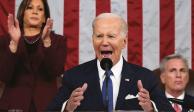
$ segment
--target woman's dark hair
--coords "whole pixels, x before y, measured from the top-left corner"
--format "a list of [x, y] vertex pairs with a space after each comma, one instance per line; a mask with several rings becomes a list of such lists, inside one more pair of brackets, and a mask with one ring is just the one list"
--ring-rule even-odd
[[[26, 9], [32, 0], [22, 0], [22, 1], [19, 7], [17, 14], [17, 18], [19, 22], [19, 25], [22, 32], [23, 30], [23, 23], [24, 13]], [[47, 0], [40, 0], [42, 1], [44, 6], [45, 20], [47, 20], [47, 18], [50, 18], [50, 11], [49, 6]], [[45, 25], [45, 23], [43, 23], [42, 28], [43, 29]]]

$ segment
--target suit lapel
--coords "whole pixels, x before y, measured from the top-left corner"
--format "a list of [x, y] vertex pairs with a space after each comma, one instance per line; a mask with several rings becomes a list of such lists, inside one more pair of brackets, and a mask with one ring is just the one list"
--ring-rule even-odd
[[[181, 106], [183, 107], [183, 109], [182, 112], [188, 112], [188, 111], [192, 111], [193, 112], [194, 109], [193, 105], [194, 106], [194, 98], [191, 96], [187, 94], [186, 93], [184, 98], [184, 102], [187, 102], [187, 104], [185, 103], [184, 104], [186, 104], [186, 105]], [[189, 103], [188, 103], [189, 100]], [[188, 105], [189, 104], [189, 105]]]
[[103, 108], [103, 103], [102, 94], [100, 86], [98, 71], [97, 66], [97, 60], [95, 59], [89, 67], [88, 65], [88, 69], [86, 73], [87, 75], [88, 73], [87, 78], [88, 88], [86, 92], [86, 95], [85, 96], [89, 98], [90, 101], [91, 99], [93, 103], [89, 103], [89, 101], [87, 104], [88, 108], [90, 104], [94, 106], [95, 104], [95, 107], [92, 107], [98, 109]]
[[137, 81], [133, 78], [135, 78], [134, 75], [135, 75], [133, 71], [125, 60], [124, 59], [123, 66], [121, 76], [121, 80], [120, 85], [119, 92], [116, 105], [116, 108], [121, 106], [123, 101], [128, 94], [134, 95], [134, 97], [137, 93], [137, 89], [136, 85]]

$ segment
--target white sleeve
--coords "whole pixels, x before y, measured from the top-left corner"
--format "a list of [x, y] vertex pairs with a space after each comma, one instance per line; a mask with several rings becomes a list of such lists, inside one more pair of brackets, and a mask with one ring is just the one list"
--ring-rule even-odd
[[154, 112], [158, 112], [158, 108], [157, 110], [155, 103], [151, 100], [150, 100], [154, 108]]
[[61, 112], [64, 112], [66, 105], [68, 100], [67, 100], [63, 103], [62, 107]]

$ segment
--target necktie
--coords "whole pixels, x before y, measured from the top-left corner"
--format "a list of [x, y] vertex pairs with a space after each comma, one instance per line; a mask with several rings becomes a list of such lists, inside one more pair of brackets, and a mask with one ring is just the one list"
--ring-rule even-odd
[[181, 108], [177, 105], [179, 104], [177, 104], [175, 102], [173, 107], [176, 112], [181, 112]]
[[103, 98], [103, 102], [106, 108], [107, 111], [108, 109], [108, 112], [112, 112], [113, 110], [113, 90], [112, 81], [110, 77], [112, 75], [113, 75], [112, 71], [111, 70], [106, 72], [105, 73], [106, 76], [103, 82], [102, 91]]

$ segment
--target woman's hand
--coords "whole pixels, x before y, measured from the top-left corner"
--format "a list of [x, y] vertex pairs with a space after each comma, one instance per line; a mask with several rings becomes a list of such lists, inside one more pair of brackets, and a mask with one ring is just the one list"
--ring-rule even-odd
[[48, 18], [45, 26], [42, 33], [42, 39], [45, 47], [50, 47], [51, 43], [51, 40], [50, 35], [53, 25], [53, 20], [49, 18]]
[[7, 24], [8, 22], [8, 32], [11, 38], [11, 40], [9, 46], [10, 49], [12, 53], [15, 53], [17, 50], [18, 45], [19, 41], [19, 40], [21, 37], [21, 30], [20, 29], [18, 20], [15, 18], [14, 20], [13, 14], [9, 14], [8, 17]]
[[18, 20], [15, 18], [14, 20], [13, 14], [9, 14], [8, 17], [7, 24], [8, 22], [8, 32], [10, 36], [12, 41], [14, 41], [14, 42], [16, 45], [16, 47], [18, 43], [21, 36], [21, 30], [20, 29]]

